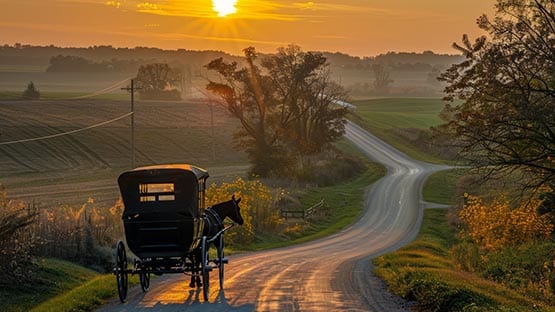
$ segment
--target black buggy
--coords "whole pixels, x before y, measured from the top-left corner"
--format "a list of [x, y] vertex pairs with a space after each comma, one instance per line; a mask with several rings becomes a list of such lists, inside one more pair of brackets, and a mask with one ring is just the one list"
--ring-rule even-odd
[[[126, 249], [123, 241], [118, 241], [116, 247], [116, 264], [114, 268], [120, 301], [125, 302], [128, 285], [128, 274], [138, 274], [142, 290], [147, 292], [150, 282], [150, 274], [181, 273], [191, 276], [191, 287], [202, 287], [205, 302], [209, 297], [209, 273], [216, 267], [219, 272], [220, 289], [223, 289], [224, 269], [227, 260], [224, 256], [224, 232], [236, 223], [243, 224], [238, 204], [241, 200], [233, 198], [229, 201], [205, 209], [205, 198], [206, 180], [209, 176], [207, 171], [195, 166], [184, 164], [172, 164], [142, 167], [122, 173], [117, 179], [124, 205], [123, 220], [126, 240], [129, 248], [136, 257], [132, 268], [128, 267]], [[213, 260], [209, 259], [208, 249], [211, 242], [217, 247], [217, 257]], [[224, 228], [223, 220], [228, 216], [234, 223]]]

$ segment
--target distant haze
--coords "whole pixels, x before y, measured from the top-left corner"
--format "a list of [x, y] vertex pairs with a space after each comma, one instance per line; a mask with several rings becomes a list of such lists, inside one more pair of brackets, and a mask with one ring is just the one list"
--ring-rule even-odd
[[253, 46], [263, 52], [274, 52], [277, 47], [294, 43], [300, 45], [304, 50], [337, 51], [357, 56], [371, 56], [390, 51], [420, 52], [430, 50], [439, 53], [454, 53], [451, 43], [459, 40], [464, 32], [474, 37], [482, 34], [474, 22], [483, 12], [491, 16], [495, 0], [380, 0], [270, 1], [238, 0], [235, 6], [237, 12], [220, 18], [214, 10], [210, 0], [145, 1], [141, 0], [121, 0], [117, 1], [95, 0], [40, 0], [10, 1], [0, 0], [3, 8], [0, 12], [0, 44], [16, 44], [47, 45], [84, 47], [98, 45], [111, 45], [117, 47], [149, 46], [165, 49], [218, 50], [239, 55], [244, 47]]

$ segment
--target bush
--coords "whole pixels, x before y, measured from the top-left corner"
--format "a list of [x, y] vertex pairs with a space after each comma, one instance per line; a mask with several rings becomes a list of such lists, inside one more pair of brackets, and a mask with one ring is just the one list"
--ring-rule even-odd
[[22, 97], [25, 99], [35, 100], [40, 98], [40, 93], [35, 87], [34, 83], [31, 81], [28, 85], [25, 91], [23, 92]]
[[29, 208], [22, 202], [10, 201], [7, 200], [7, 195], [0, 183], [0, 284], [8, 285], [14, 283], [19, 284], [27, 282], [30, 276], [29, 272], [32, 268], [32, 250], [38, 242], [38, 238], [29, 230], [29, 226], [35, 221], [37, 215], [36, 212]]
[[459, 216], [464, 223], [463, 235], [468, 237], [481, 248], [492, 250], [509, 246], [514, 246], [540, 239], [549, 238], [554, 226], [547, 215], [538, 215], [537, 210], [543, 201], [535, 199], [519, 203], [515, 208], [511, 207], [507, 198], [502, 196], [494, 199], [491, 203], [484, 203], [480, 198], [470, 195], [465, 195], [466, 203], [460, 211]]
[[38, 221], [33, 228], [37, 235], [44, 241], [37, 249], [39, 255], [45, 257], [52, 257], [77, 262], [101, 272], [110, 270], [113, 262], [113, 255], [110, 248], [116, 240], [123, 236], [123, 225], [121, 219], [124, 204], [119, 199], [111, 208], [94, 206], [94, 200], [90, 199], [81, 206], [74, 206], [64, 205], [60, 207], [54, 207], [41, 209]]
[[254, 242], [255, 234], [275, 233], [284, 222], [279, 215], [279, 211], [276, 207], [276, 203], [283, 194], [281, 189], [272, 191], [259, 180], [246, 181], [241, 178], [237, 178], [236, 180], [230, 183], [223, 183], [219, 186], [213, 183], [207, 190], [206, 195], [206, 204], [210, 206], [217, 203], [230, 200], [231, 196], [241, 197], [240, 208], [245, 223], [241, 226], [233, 229], [226, 233], [226, 240], [230, 245], [237, 244], [247, 245]]
[[299, 162], [296, 168], [292, 169], [292, 176], [299, 182], [314, 184], [318, 186], [329, 186], [344, 181], [348, 180], [366, 170], [366, 164], [359, 158], [343, 154], [334, 150], [330, 150], [308, 157], [303, 157]]

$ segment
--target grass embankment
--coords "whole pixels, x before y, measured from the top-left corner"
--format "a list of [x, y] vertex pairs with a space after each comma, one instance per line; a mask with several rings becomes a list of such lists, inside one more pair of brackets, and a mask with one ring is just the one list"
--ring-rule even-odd
[[351, 119], [380, 138], [411, 157], [415, 159], [432, 163], [446, 163], [448, 162], [423, 150], [421, 143], [429, 143], [419, 141], [420, 131], [429, 129], [442, 123], [439, 114], [445, 104], [441, 99], [435, 98], [384, 98], [353, 102], [357, 107]]
[[[456, 230], [448, 224], [447, 218], [448, 210], [442, 209], [429, 209], [424, 211], [424, 217], [419, 236], [415, 241], [396, 252], [382, 256], [374, 260], [376, 274], [385, 280], [393, 292], [408, 300], [417, 301], [421, 310], [429, 311], [551, 311], [549, 307], [542, 307], [542, 304], [504, 286], [487, 280], [459, 269], [450, 256], [452, 245], [457, 241]], [[462, 174], [461, 169], [436, 173], [429, 178], [424, 188], [425, 200], [431, 200], [446, 203], [452, 202], [453, 181], [457, 175]]]
[[[117, 291], [115, 277], [111, 274], [100, 274], [91, 270], [70, 262], [54, 259], [42, 259], [36, 263], [36, 268], [30, 281], [23, 285], [15, 285], [3, 286], [0, 290], [0, 311], [9, 312], [29, 311], [38, 312], [91, 311], [107, 299], [117, 296]], [[130, 285], [138, 283], [136, 276], [132, 276], [129, 281]]]
[[30, 277], [30, 281], [21, 285], [4, 285], [0, 290], [0, 311], [27, 311], [50, 298], [63, 294], [88, 281], [97, 279], [99, 274], [93, 271], [72, 263], [66, 261], [50, 259], [43, 259], [36, 263], [36, 269]]

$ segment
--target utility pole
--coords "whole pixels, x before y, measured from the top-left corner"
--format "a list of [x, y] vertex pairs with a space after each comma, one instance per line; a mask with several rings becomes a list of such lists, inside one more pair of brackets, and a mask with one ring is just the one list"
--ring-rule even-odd
[[134, 134], [135, 130], [134, 109], [134, 91], [142, 89], [143, 88], [138, 88], [134, 87], [134, 79], [131, 79], [131, 83], [130, 87], [122, 88], [120, 89], [130, 92], [131, 96], [131, 169], [135, 168], [135, 138]]
[[214, 161], [216, 160], [215, 143], [214, 123], [214, 119], [213, 104], [214, 104], [212, 100], [209, 100], [209, 104], [211, 119], [211, 132], [212, 150], [212, 157]]

